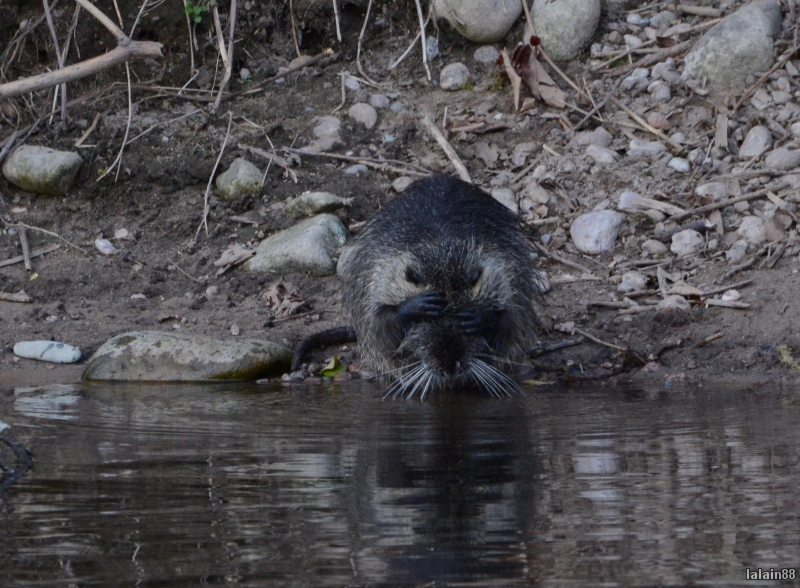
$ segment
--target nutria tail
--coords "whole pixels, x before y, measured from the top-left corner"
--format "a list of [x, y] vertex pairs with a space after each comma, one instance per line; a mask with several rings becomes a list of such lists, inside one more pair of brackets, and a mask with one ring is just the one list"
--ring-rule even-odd
[[316, 348], [356, 341], [356, 332], [354, 328], [349, 326], [343, 326], [329, 329], [313, 334], [301, 341], [293, 355], [291, 365], [291, 371], [294, 372], [299, 370], [304, 358], [307, 353]]
[[539, 327], [534, 304], [542, 292], [543, 276], [534, 268], [534, 249], [528, 235], [522, 231], [516, 216], [481, 189], [453, 177], [435, 176], [415, 182], [374, 216], [342, 253], [336, 270], [344, 284], [344, 303], [352, 317], [363, 360], [379, 374], [398, 380], [390, 392], [407, 396], [424, 395], [431, 389], [477, 386], [497, 396], [517, 387], [509, 375], [531, 347]]

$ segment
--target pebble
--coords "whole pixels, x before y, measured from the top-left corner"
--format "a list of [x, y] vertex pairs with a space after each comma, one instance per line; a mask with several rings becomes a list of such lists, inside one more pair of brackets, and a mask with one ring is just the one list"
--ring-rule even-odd
[[627, 272], [623, 275], [620, 283], [618, 286], [618, 291], [625, 293], [642, 291], [646, 289], [646, 284], [647, 278], [642, 274], [633, 270], [632, 272]]
[[377, 109], [381, 109], [388, 108], [390, 104], [390, 99], [386, 96], [382, 94], [372, 94], [370, 97], [370, 105]]
[[94, 243], [96, 248], [104, 255], [110, 256], [119, 252], [115, 247], [108, 239], [97, 238]]
[[510, 2], [502, 0], [434, 0], [433, 5], [434, 12], [441, 18], [445, 18], [454, 29], [467, 39], [475, 43], [492, 43], [502, 40], [520, 16], [523, 8], [521, 2]]
[[665, 29], [673, 24], [677, 18], [677, 16], [674, 12], [666, 10], [668, 11], [662, 11], [654, 15], [650, 20], [650, 25], [658, 29]]
[[685, 257], [700, 252], [705, 245], [705, 241], [702, 235], [696, 231], [691, 229], [687, 229], [673, 235], [670, 250], [679, 257]]
[[256, 255], [245, 262], [244, 269], [248, 271], [258, 271], [276, 274], [295, 273], [304, 273], [320, 277], [334, 274], [336, 265], [334, 259], [338, 250], [346, 242], [347, 232], [339, 217], [331, 214], [321, 214], [305, 220], [289, 228], [272, 235], [260, 243], [255, 249]]
[[740, 160], [747, 160], [761, 155], [772, 146], [772, 135], [766, 126], [758, 125], [751, 128], [748, 132], [739, 150], [738, 156]]
[[650, 112], [647, 117], [647, 123], [654, 127], [661, 130], [665, 130], [669, 129], [670, 125], [669, 119], [663, 114], [659, 112]]
[[788, 170], [800, 166], [800, 150], [791, 150], [785, 147], [780, 147], [775, 149], [767, 155], [764, 161], [765, 166], [768, 168], [780, 170]]
[[392, 187], [396, 192], [400, 193], [404, 191], [408, 186], [412, 184], [414, 180], [410, 177], [406, 176], [401, 176], [392, 181]]
[[478, 62], [486, 64], [495, 64], [500, 56], [499, 52], [493, 45], [484, 45], [475, 50], [473, 55], [473, 59]]
[[134, 331], [119, 335], [107, 341], [93, 355], [82, 375], [82, 379], [92, 381], [188, 381], [192, 382], [252, 380], [287, 372], [291, 361], [292, 352], [285, 347], [268, 341], [250, 340], [219, 340], [204, 336], [163, 332]]
[[508, 188], [496, 188], [491, 191], [491, 196], [496, 200], [508, 208], [512, 212], [515, 214], [519, 214], [519, 207], [514, 192]]
[[575, 219], [570, 228], [570, 235], [575, 246], [582, 252], [592, 254], [601, 253], [610, 249], [618, 237], [624, 216], [616, 211], [604, 210], [584, 214]]
[[623, 79], [621, 86], [626, 89], [630, 90], [637, 86], [641, 82], [649, 77], [649, 70], [645, 68], [635, 68], [629, 75]]
[[644, 157], [651, 157], [659, 155], [665, 151], [666, 151], [666, 147], [661, 143], [657, 141], [650, 142], [638, 139], [632, 139], [629, 144], [628, 156], [633, 158]]
[[393, 112], [398, 113], [403, 111], [405, 107], [403, 103], [399, 102], [395, 102], [390, 106], [390, 110]]
[[359, 81], [355, 78], [346, 74], [345, 79], [345, 87], [350, 90], [356, 91], [360, 90], [361, 86]]
[[15, 355], [22, 358], [33, 359], [54, 363], [59, 363], [63, 364], [76, 362], [81, 359], [82, 354], [80, 349], [63, 343], [52, 341], [23, 341], [15, 344], [13, 350]]
[[547, 0], [534, 0], [531, 12], [532, 19], [536, 26], [536, 30], [544, 48], [550, 57], [556, 61], [569, 61], [575, 58], [581, 50], [589, 46], [599, 23], [601, 12], [601, 0], [561, 0], [554, 2]]
[[642, 18], [639, 14], [635, 13], [629, 13], [626, 18], [626, 22], [629, 24], [635, 25], [639, 25], [642, 20]]
[[246, 196], [257, 193], [261, 190], [261, 183], [263, 178], [263, 174], [260, 169], [248, 161], [242, 158], [237, 158], [232, 163], [228, 170], [216, 177], [216, 187], [222, 198], [227, 201], [237, 201]]
[[670, 295], [659, 302], [656, 306], [656, 311], [659, 312], [682, 311], [691, 311], [691, 304], [682, 296], [676, 295]]
[[597, 164], [610, 164], [617, 160], [619, 157], [618, 153], [608, 148], [592, 144], [588, 146], [585, 153], [594, 160]]
[[367, 174], [369, 170], [365, 165], [361, 164], [355, 164], [346, 168], [344, 173], [350, 175]]
[[326, 116], [317, 117], [311, 121], [316, 123], [312, 133], [316, 139], [303, 149], [315, 153], [331, 150], [334, 146], [341, 144], [341, 139], [339, 134], [341, 123], [338, 117], [330, 115]]
[[363, 103], [356, 103], [351, 106], [348, 111], [348, 115], [357, 122], [361, 124], [368, 129], [370, 129], [377, 123], [377, 113], [374, 107], [369, 104]]
[[800, 122], [796, 122], [791, 125], [790, 130], [791, 128], [791, 133], [796, 137], [800, 137]]
[[282, 211], [290, 217], [307, 217], [327, 212], [333, 212], [342, 208], [350, 206], [352, 202], [352, 198], [342, 198], [328, 192], [306, 191], [291, 201]]
[[471, 78], [469, 70], [464, 63], [456, 62], [447, 65], [442, 70], [440, 74], [440, 86], [443, 90], [454, 91], [460, 90], [469, 82]]
[[684, 173], [688, 173], [691, 169], [690, 162], [686, 159], [678, 157], [674, 157], [668, 162], [667, 166], [679, 172]]
[[652, 97], [655, 102], [668, 102], [671, 98], [671, 91], [669, 85], [665, 82], [661, 80], [654, 80], [648, 87], [648, 92]]
[[743, 260], [747, 253], [748, 243], [746, 240], [737, 240], [726, 252], [726, 259], [729, 265], [737, 265]]
[[648, 239], [642, 244], [642, 248], [643, 252], [653, 257], [658, 257], [664, 255], [668, 250], [666, 245], [660, 241], [653, 239]]
[[48, 147], [29, 145], [22, 145], [14, 150], [5, 161], [2, 170], [7, 181], [24, 190], [50, 196], [65, 196], [74, 181], [83, 162], [82, 158], [76, 153], [71, 152], [57, 151]]
[[640, 47], [644, 42], [638, 37], [631, 34], [627, 34], [623, 36], [625, 44], [628, 48], [634, 49]]
[[749, 243], [757, 245], [763, 243], [766, 239], [766, 230], [764, 222], [762, 219], [756, 216], [747, 216], [742, 219], [742, 221], [736, 233]]
[[698, 185], [695, 189], [695, 194], [699, 197], [707, 201], [706, 203], [712, 203], [726, 198], [728, 194], [727, 186], [724, 182], [718, 181], [713, 181]]

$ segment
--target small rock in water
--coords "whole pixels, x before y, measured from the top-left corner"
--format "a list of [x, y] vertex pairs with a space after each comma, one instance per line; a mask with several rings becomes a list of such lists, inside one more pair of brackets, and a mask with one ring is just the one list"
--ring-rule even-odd
[[670, 250], [679, 257], [685, 257], [699, 252], [703, 249], [705, 242], [703, 236], [697, 231], [691, 229], [687, 229], [672, 236], [672, 242]]
[[443, 90], [454, 91], [461, 90], [470, 80], [470, 72], [464, 63], [456, 62], [447, 65], [442, 70], [440, 74], [440, 86]]
[[77, 362], [81, 357], [81, 350], [73, 346], [62, 343], [51, 341], [23, 341], [15, 344], [13, 350], [16, 356], [24, 358], [64, 364]]
[[610, 249], [616, 240], [624, 217], [619, 212], [608, 210], [602, 210], [581, 215], [573, 222], [570, 228], [570, 234], [576, 247], [583, 252], [592, 254], [601, 253]]
[[348, 115], [356, 121], [363, 125], [368, 129], [370, 129], [377, 123], [377, 113], [371, 104], [361, 103], [357, 103], [352, 105], [348, 111]]
[[761, 155], [772, 146], [773, 137], [767, 126], [758, 125], [751, 128], [748, 132], [739, 150], [738, 156], [740, 160], [747, 160]]
[[678, 157], [674, 157], [669, 161], [667, 165], [671, 168], [677, 171], [684, 173], [688, 173], [691, 168], [689, 161], [686, 159]]

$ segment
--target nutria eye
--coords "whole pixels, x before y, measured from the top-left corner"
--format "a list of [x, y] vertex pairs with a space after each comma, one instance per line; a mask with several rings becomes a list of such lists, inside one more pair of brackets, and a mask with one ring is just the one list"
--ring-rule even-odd
[[474, 287], [480, 279], [482, 275], [482, 268], [474, 268], [468, 272], [467, 276], [468, 282], [470, 287]]
[[408, 282], [412, 284], [417, 285], [421, 284], [422, 280], [422, 275], [410, 266], [406, 268], [405, 274], [405, 278]]

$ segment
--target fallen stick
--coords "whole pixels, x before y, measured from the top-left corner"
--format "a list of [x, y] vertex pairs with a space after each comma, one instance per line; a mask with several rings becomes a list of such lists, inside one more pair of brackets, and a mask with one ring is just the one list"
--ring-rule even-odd
[[645, 67], [661, 61], [668, 57], [672, 57], [690, 48], [694, 41], [688, 40], [669, 48], [665, 48], [662, 52], [652, 54], [633, 63], [618, 69], [613, 67], [604, 71], [617, 75], [623, 75], [637, 68]]
[[19, 230], [18, 234], [21, 246], [23, 259], [25, 268], [28, 272], [32, 271], [32, 267], [30, 257], [30, 251], [29, 244], [27, 236], [27, 230], [22, 226]]
[[737, 203], [751, 200], [766, 195], [769, 189], [763, 189], [752, 193], [712, 204], [707, 205], [673, 216], [672, 220], [677, 222], [690, 216], [724, 208]]
[[[62, 246], [58, 244], [54, 244], [40, 249], [36, 249], [31, 252], [29, 257], [32, 259], [59, 249]], [[0, 261], [0, 267], [4, 267], [20, 263], [24, 261], [24, 256], [20, 255], [6, 260]]]
[[723, 337], [725, 333], [718, 332], [700, 341], [692, 346], [694, 348], [700, 348], [710, 343]]
[[669, 144], [676, 153], [680, 153], [684, 150], [682, 146], [671, 139], [661, 131], [653, 127], [648, 123], [644, 119], [613, 96], [609, 98], [615, 105], [622, 109], [632, 118], [646, 130]]
[[[733, 108], [733, 113], [735, 114], [744, 101], [754, 94], [757, 89], [768, 79], [770, 75], [786, 64], [788, 60], [794, 56], [800, 48], [800, 46], [796, 45], [790, 51], [783, 59], [779, 58], [775, 64], [765, 73], [742, 95]], [[0, 99], [2, 96], [0, 93]]]
[[459, 177], [466, 182], [472, 183], [469, 173], [458, 155], [450, 144], [435, 124], [434, 124], [429, 115], [424, 115], [422, 122], [435, 139], [455, 167]]
[[[325, 157], [350, 162], [359, 163], [379, 169], [384, 169], [378, 166], [384, 166], [388, 164], [392, 166], [401, 166], [409, 168], [404, 170], [398, 170], [402, 173], [410, 173], [416, 175], [432, 175], [433, 172], [421, 166], [414, 164], [392, 159], [383, 160], [371, 158], [367, 158], [324, 152], [317, 152], [307, 151], [300, 149], [285, 147], [282, 150], [301, 155]], [[255, 149], [246, 146], [244, 147], [248, 149]], [[257, 151], [252, 152], [259, 154]]]
[[628, 349], [609, 343], [595, 337], [587, 332], [581, 330], [576, 328], [575, 332], [580, 334], [594, 342], [599, 344], [625, 353]]

